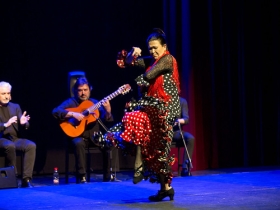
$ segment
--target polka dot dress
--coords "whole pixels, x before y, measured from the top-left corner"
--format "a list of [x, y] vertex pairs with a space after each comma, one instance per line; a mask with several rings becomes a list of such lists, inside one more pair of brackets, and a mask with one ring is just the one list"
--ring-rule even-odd
[[[128, 153], [129, 153], [128, 148], [131, 149], [131, 145], [141, 145], [142, 158], [143, 158], [145, 174], [146, 178], [149, 177], [151, 182], [158, 182], [158, 174], [164, 174], [166, 179], [166, 183], [170, 183], [173, 177], [170, 165], [171, 166], [175, 162], [173, 155], [170, 154], [170, 150], [173, 134], [173, 127], [175, 119], [179, 116], [180, 110], [178, 91], [174, 82], [172, 79], [172, 72], [160, 75], [163, 79], [163, 88], [165, 93], [172, 97], [167, 101], [164, 101], [156, 96], [152, 97], [144, 93], [144, 96], [138, 101], [132, 101], [126, 105], [126, 111], [121, 124], [117, 124], [118, 126], [110, 129], [110, 133], [114, 133], [113, 141], [118, 141], [117, 145]], [[143, 75], [141, 75], [135, 80], [139, 86], [146, 86], [148, 82], [143, 79]]]

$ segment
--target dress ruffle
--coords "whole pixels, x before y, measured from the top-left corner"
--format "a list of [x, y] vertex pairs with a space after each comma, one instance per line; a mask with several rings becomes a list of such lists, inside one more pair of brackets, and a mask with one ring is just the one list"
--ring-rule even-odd
[[126, 112], [122, 120], [122, 121], [124, 128], [124, 132], [119, 136], [125, 141], [134, 143], [136, 145], [144, 145], [149, 143], [150, 141], [150, 133], [152, 132], [151, 127], [150, 121], [148, 115], [144, 112], [140, 110], [135, 111], [131, 112]]
[[156, 98], [146, 96], [137, 102], [136, 101], [132, 101], [126, 105], [126, 112], [122, 120], [122, 123], [119, 123], [110, 129], [105, 138], [111, 142], [114, 146], [122, 149], [125, 154], [135, 154], [135, 149], [132, 149], [133, 145], [141, 145], [141, 150], [145, 171], [145, 177], [150, 179], [151, 182], [158, 182], [157, 175], [161, 173], [165, 175], [168, 183], [170, 183], [173, 177], [170, 166], [174, 163], [175, 160], [173, 156], [169, 156], [173, 132], [172, 125], [169, 124], [168, 119], [168, 109], [166, 109], [166, 102]]

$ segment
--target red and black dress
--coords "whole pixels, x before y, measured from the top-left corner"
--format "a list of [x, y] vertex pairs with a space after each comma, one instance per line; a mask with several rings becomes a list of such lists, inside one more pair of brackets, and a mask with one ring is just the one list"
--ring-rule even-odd
[[127, 104], [125, 114], [122, 119], [122, 122], [111, 128], [105, 136], [106, 139], [112, 141], [116, 146], [125, 150], [128, 152], [132, 147], [128, 145], [140, 145], [144, 164], [145, 176], [150, 178], [150, 182], [157, 182], [158, 174], [163, 173], [166, 178], [166, 183], [170, 183], [172, 179], [172, 175], [171, 166], [174, 162], [174, 157], [170, 155], [170, 147], [173, 135], [173, 127], [175, 119], [179, 117], [180, 110], [179, 95], [179, 82], [177, 64], [175, 58], [167, 51], [165, 54], [155, 61], [150, 62], [143, 58], [138, 58], [134, 63], [134, 67], [143, 68], [145, 73], [136, 78], [137, 85], [140, 87], [142, 95], [141, 99], [137, 101], [132, 101]]

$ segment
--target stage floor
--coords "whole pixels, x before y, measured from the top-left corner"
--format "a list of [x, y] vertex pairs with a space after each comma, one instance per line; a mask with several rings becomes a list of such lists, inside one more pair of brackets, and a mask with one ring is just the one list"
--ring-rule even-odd
[[252, 210], [250, 209], [276, 210], [280, 210], [280, 167], [267, 167], [263, 168], [222, 169], [220, 170], [195, 171], [191, 177], [174, 177], [172, 186], [175, 188], [175, 194], [174, 201], [169, 201], [169, 197], [161, 202], [149, 202], [148, 196], [155, 194], [159, 188], [159, 184], [153, 184], [147, 181], [143, 181], [135, 185], [132, 182], [132, 171], [123, 171], [116, 174], [116, 181], [110, 182], [102, 182], [102, 176], [98, 174], [92, 174], [91, 182], [86, 184], [75, 184], [75, 180], [72, 176], [69, 184], [64, 184], [63, 176], [61, 176], [60, 184], [56, 186], [52, 185], [52, 176], [35, 176], [33, 180], [34, 187], [26, 189], [18, 188], [0, 190], [0, 210], [35, 209], [59, 209], [63, 210], [96, 209], [164, 209], [216, 210], [225, 209], [227, 210], [236, 209]]

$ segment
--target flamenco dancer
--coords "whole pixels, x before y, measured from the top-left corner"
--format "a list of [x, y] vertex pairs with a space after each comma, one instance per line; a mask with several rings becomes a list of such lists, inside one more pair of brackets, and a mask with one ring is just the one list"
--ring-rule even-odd
[[[177, 63], [174, 57], [169, 53], [167, 45], [165, 33], [160, 29], [154, 29], [147, 39], [147, 44], [150, 55], [149, 57], [141, 57], [141, 49], [137, 47], [133, 47], [128, 53], [124, 50], [119, 53], [117, 61], [118, 66], [122, 68], [129, 66], [142, 69], [143, 74], [137, 77], [135, 80], [140, 89], [141, 97], [138, 101], [133, 100], [126, 104], [125, 113], [123, 117], [122, 122], [117, 124], [113, 127], [102, 137], [104, 141], [114, 146], [122, 149], [127, 153], [136, 153], [135, 169], [133, 183], [136, 184], [145, 179], [151, 182], [160, 184], [160, 189], [156, 194], [149, 197], [149, 201], [162, 201], [165, 197], [169, 197], [173, 201], [175, 192], [171, 184], [173, 177], [171, 167], [175, 161], [174, 157], [170, 155], [170, 150], [173, 134], [173, 126], [180, 113], [179, 90], [179, 77]], [[96, 138], [100, 141], [100, 138]]]

